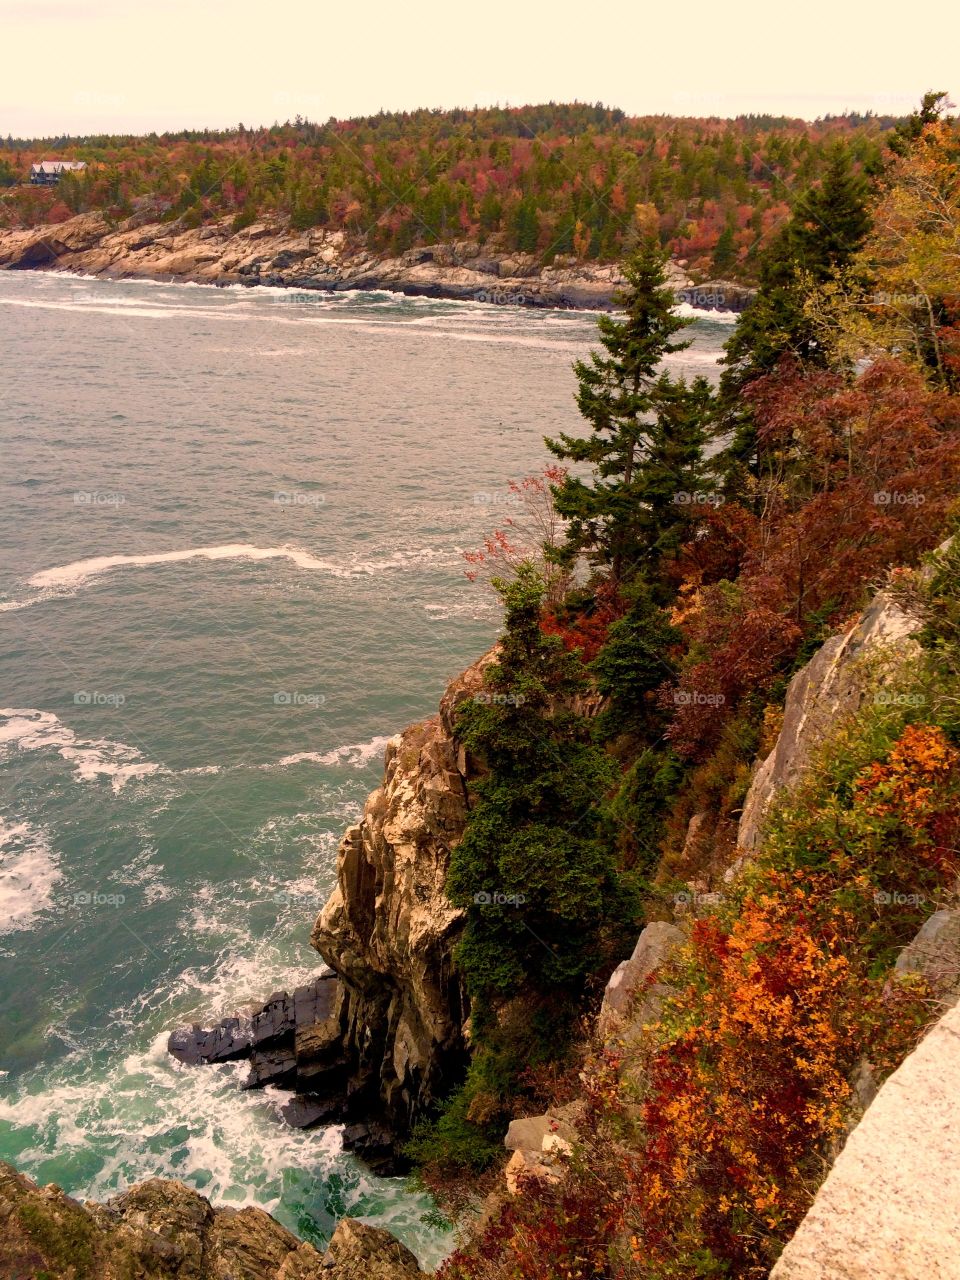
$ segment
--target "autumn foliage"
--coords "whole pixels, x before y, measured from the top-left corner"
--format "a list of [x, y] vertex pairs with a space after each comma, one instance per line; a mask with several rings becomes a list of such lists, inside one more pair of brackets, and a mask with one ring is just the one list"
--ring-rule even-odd
[[[806, 186], [824, 170], [830, 145], [843, 139], [860, 166], [875, 166], [893, 118], [847, 116], [811, 122], [756, 115], [731, 121], [629, 116], [611, 107], [574, 103], [508, 108], [392, 113], [320, 124], [299, 117], [270, 127], [200, 130], [149, 137], [116, 136], [57, 140], [52, 155], [87, 161], [87, 174], [63, 181], [55, 193], [20, 184], [1, 194], [0, 224], [35, 224], [54, 219], [53, 201], [65, 199], [74, 213], [100, 209], [115, 218], [146, 210], [193, 225], [224, 217], [245, 225], [268, 216], [290, 222], [295, 229], [330, 228], [377, 252], [399, 253], [415, 246], [472, 239], [509, 252], [529, 252], [543, 259], [616, 260], [638, 234], [652, 228], [676, 256], [707, 272], [749, 274], [757, 250], [768, 241], [787, 211], [790, 189]], [[49, 141], [0, 140], [0, 175], [25, 184], [31, 162], [52, 158]]]
[[909, 564], [936, 542], [960, 491], [960, 406], [953, 396], [928, 387], [917, 370], [891, 358], [876, 362], [853, 384], [839, 373], [802, 369], [788, 361], [749, 387], [757, 418], [761, 467], [748, 495], [707, 513], [708, 534], [688, 548], [681, 618], [691, 646], [680, 684], [681, 702], [669, 736], [686, 757], [700, 759], [716, 744], [722, 725], [746, 698], [763, 699], [813, 628], [841, 623], [862, 605], [865, 591], [892, 564]]

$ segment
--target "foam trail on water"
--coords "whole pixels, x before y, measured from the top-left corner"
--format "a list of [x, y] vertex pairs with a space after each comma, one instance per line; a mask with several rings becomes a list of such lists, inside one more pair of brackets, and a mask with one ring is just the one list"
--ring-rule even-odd
[[31, 708], [0, 708], [0, 748], [13, 745], [23, 751], [53, 749], [74, 766], [79, 781], [92, 781], [102, 776], [111, 780], [113, 790], [117, 792], [131, 779], [145, 777], [165, 770], [157, 763], [146, 761], [137, 748], [105, 739], [81, 739], [53, 713]]
[[219, 560], [246, 559], [257, 561], [280, 558], [288, 559], [301, 568], [309, 570], [320, 570], [348, 577], [349, 572], [300, 548], [288, 545], [263, 548], [250, 544], [222, 544], [224, 545], [190, 548], [150, 554], [101, 556], [73, 562], [38, 572], [28, 579], [28, 585], [39, 589], [68, 587], [82, 584], [91, 578], [119, 568], [150, 566], [183, 562], [194, 559]]
[[277, 763], [261, 766], [267, 769], [280, 768], [307, 762], [325, 765], [336, 765], [347, 764], [359, 769], [364, 767], [382, 755], [390, 739], [386, 736], [376, 736], [367, 743], [344, 745], [326, 753], [311, 751], [298, 752], [281, 758]]
[[51, 905], [53, 886], [63, 878], [58, 858], [51, 849], [44, 833], [25, 822], [7, 823], [0, 819], [0, 934], [27, 929], [44, 909]]
[[[410, 564], [441, 558], [449, 559], [454, 552], [425, 548], [410, 552], [398, 552], [382, 560], [360, 561], [353, 565], [341, 565], [316, 556], [303, 548], [288, 544], [270, 547], [259, 547], [253, 544], [232, 543], [219, 545], [188, 548], [163, 552], [130, 555], [118, 554], [89, 558], [39, 571], [27, 579], [27, 584], [39, 591], [64, 591], [81, 586], [93, 579], [115, 570], [179, 563], [197, 559], [212, 561], [246, 560], [259, 561], [285, 559], [304, 570], [322, 572], [337, 578], [352, 578], [405, 567]], [[11, 601], [0, 604], [0, 610], [20, 608], [31, 602]]]

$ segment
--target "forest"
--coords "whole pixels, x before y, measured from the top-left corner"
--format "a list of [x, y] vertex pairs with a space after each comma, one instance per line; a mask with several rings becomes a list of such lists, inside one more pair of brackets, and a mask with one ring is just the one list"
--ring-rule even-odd
[[[743, 116], [733, 120], [657, 117], [632, 118], [604, 105], [550, 104], [530, 107], [396, 113], [318, 124], [300, 118], [266, 127], [170, 134], [0, 141], [0, 226], [51, 224], [94, 209], [118, 222], [133, 216], [167, 219], [187, 228], [226, 218], [237, 229], [266, 218], [303, 231], [315, 227], [343, 230], [354, 245], [391, 257], [419, 245], [468, 239], [498, 252], [534, 253], [545, 265], [557, 259], [617, 261], [652, 224], [662, 247], [696, 273], [753, 280], [762, 249], [787, 214], [797, 193], [820, 180], [838, 145], [859, 173], [877, 175], [896, 119], [868, 114], [827, 117], [813, 123], [769, 116]], [[30, 164], [55, 158], [84, 160], [88, 169], [47, 190], [29, 186]]]

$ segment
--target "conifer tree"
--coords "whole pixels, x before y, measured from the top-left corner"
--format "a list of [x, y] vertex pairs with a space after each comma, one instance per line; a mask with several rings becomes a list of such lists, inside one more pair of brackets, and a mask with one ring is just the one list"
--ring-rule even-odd
[[677, 315], [674, 293], [666, 286], [665, 255], [649, 236], [623, 266], [627, 285], [619, 298], [624, 317], [600, 316], [598, 326], [603, 352], [593, 351], [589, 361], [576, 361], [574, 368], [578, 380], [577, 403], [592, 432], [585, 438], [562, 434], [545, 442], [553, 454], [563, 460], [591, 465], [593, 474], [587, 480], [573, 473], [554, 489], [557, 512], [569, 521], [564, 556], [570, 561], [586, 551], [597, 565], [608, 566], [615, 586], [630, 578], [643, 566], [655, 566], [664, 547], [676, 544], [676, 530], [689, 516], [675, 495], [698, 492], [704, 429], [711, 397], [705, 380], [699, 378], [691, 388], [658, 370], [664, 356], [690, 346], [689, 341], [674, 341], [674, 336], [692, 322]]
[[487, 671], [484, 690], [458, 710], [458, 731], [470, 752], [484, 765], [485, 775], [474, 785], [474, 804], [464, 837], [452, 853], [446, 888], [451, 901], [467, 910], [466, 926], [457, 959], [469, 987], [479, 1031], [492, 1004], [523, 991], [551, 998], [563, 993], [574, 1002], [587, 974], [603, 966], [604, 938], [620, 919], [635, 927], [630, 902], [617, 878], [612, 853], [601, 837], [601, 804], [612, 781], [611, 764], [591, 739], [589, 721], [569, 707], [573, 695], [586, 687], [584, 668], [556, 636], [547, 636], [539, 626], [545, 585], [530, 565], [522, 565], [514, 581], [497, 583], [507, 609], [498, 662]]
[[825, 358], [804, 308], [806, 286], [821, 284], [839, 269], [848, 265], [863, 244], [871, 223], [867, 207], [869, 183], [853, 169], [847, 147], [837, 145], [821, 184], [801, 195], [788, 222], [762, 255], [758, 291], [740, 318], [726, 347], [719, 396], [719, 431], [732, 438], [718, 461], [727, 474], [744, 466], [756, 468], [756, 437], [750, 409], [742, 394], [747, 384], [772, 371], [783, 357], [790, 354], [803, 365], [823, 365]]

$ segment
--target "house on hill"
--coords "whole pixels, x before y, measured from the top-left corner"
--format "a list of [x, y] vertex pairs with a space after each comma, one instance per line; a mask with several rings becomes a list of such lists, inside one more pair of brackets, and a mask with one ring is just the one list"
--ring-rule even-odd
[[79, 161], [45, 160], [31, 165], [30, 180], [31, 185], [55, 185], [64, 172], [74, 172], [83, 171], [86, 167], [86, 163]]

